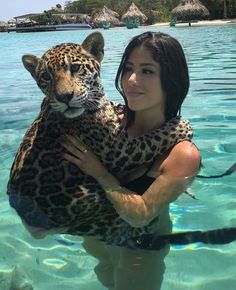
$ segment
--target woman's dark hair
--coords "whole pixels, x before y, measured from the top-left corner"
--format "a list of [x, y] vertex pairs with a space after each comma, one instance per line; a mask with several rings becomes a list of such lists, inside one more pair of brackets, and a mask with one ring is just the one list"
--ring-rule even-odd
[[127, 46], [123, 54], [117, 73], [115, 81], [116, 88], [124, 98], [126, 106], [127, 127], [134, 120], [134, 112], [128, 108], [126, 99], [123, 91], [121, 82], [127, 61], [134, 48], [144, 45], [151, 53], [154, 60], [160, 64], [161, 70], [161, 81], [163, 89], [166, 94], [165, 115], [166, 121], [179, 114], [180, 114], [181, 106], [189, 90], [189, 78], [188, 67], [183, 50], [179, 42], [174, 38], [167, 34], [159, 32], [146, 32], [140, 35], [135, 36]]

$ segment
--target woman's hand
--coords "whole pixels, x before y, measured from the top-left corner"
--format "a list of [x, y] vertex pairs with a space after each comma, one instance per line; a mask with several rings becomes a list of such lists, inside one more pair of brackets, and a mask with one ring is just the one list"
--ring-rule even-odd
[[106, 175], [107, 174], [107, 170], [106, 169], [103, 165], [98, 159], [93, 152], [86, 147], [81, 141], [78, 137], [75, 137], [67, 135], [65, 139], [63, 140], [62, 145], [68, 152], [65, 152], [62, 154], [63, 158], [64, 158], [77, 166], [85, 173], [95, 178], [96, 179], [100, 176]]

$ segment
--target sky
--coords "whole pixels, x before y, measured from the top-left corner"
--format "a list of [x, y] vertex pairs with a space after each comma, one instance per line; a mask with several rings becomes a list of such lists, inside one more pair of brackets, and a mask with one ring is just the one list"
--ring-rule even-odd
[[40, 13], [44, 11], [44, 10], [48, 10], [52, 8], [50, 7], [56, 6], [56, 4], [61, 4], [63, 8], [66, 1], [66, 0], [61, 1], [59, 0], [0, 0], [0, 21], [7, 21], [11, 19], [16, 16], [19, 16], [24, 14], [33, 13]]

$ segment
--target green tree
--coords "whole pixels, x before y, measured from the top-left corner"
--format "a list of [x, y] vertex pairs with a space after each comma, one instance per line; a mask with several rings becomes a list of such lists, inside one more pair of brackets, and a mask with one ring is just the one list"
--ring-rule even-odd
[[[169, 21], [170, 17], [170, 11], [178, 5], [180, 0], [80, 0], [76, 1], [66, 1], [65, 6], [65, 12], [75, 13], [79, 13], [92, 14], [100, 9], [105, 5], [109, 8], [117, 12], [121, 15], [125, 13], [132, 2], [134, 2], [140, 9], [143, 12], [148, 16], [151, 17], [151, 10], [158, 11], [160, 12], [160, 16], [158, 16], [158, 19], [152, 16], [152, 21]], [[209, 10], [211, 19], [220, 19], [228, 17], [236, 17], [236, 0], [201, 0], [202, 4], [206, 6]]]
[[65, 4], [64, 11], [68, 13], [78, 13], [91, 14], [93, 10], [97, 10], [101, 8], [109, 2], [111, 1], [101, 0], [98, 1], [94, 0], [79, 0], [81, 1], [76, 1], [70, 2], [72, 1], [67, 1]]
[[211, 15], [211, 18], [214, 19], [231, 18], [235, 18], [236, 16], [236, 0], [201, 0], [202, 3], [208, 8]]

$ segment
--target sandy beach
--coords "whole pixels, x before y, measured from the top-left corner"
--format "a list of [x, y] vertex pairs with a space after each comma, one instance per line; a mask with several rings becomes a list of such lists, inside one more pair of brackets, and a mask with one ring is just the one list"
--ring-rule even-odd
[[[218, 25], [223, 25], [232, 24], [236, 24], [236, 19], [225, 19], [227, 20], [221, 19], [223, 20], [202, 20], [195, 22], [193, 22], [192, 21], [191, 26], [201, 26]], [[168, 22], [159, 22], [161, 23], [156, 23], [152, 25], [148, 25], [151, 27], [170, 26], [170, 23]], [[188, 25], [187, 21], [186, 23], [177, 23], [175, 27], [185, 26], [189, 26]]]

